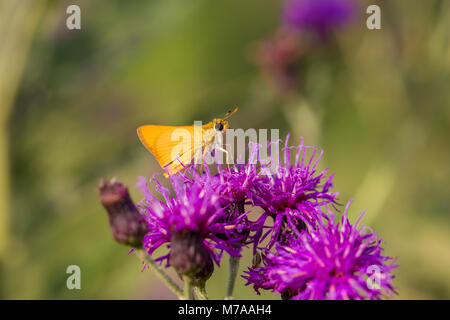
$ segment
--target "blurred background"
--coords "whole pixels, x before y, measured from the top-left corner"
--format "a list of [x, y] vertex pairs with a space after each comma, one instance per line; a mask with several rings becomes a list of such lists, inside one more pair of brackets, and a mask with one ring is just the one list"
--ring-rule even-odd
[[[351, 213], [352, 220], [363, 210], [368, 210], [363, 222], [373, 228], [384, 241], [385, 254], [399, 258], [394, 284], [399, 292], [397, 299], [450, 299], [450, 204], [449, 200], [450, 162], [450, 0], [359, 1], [351, 15], [335, 29], [318, 34], [310, 29], [301, 36], [283, 33], [283, 2], [276, 0], [183, 1], [179, 0], [128, 1], [110, 0], [84, 1], [0, 0], [0, 299], [172, 299], [176, 297], [148, 270], [141, 272], [142, 262], [128, 253], [129, 248], [113, 242], [105, 212], [97, 199], [97, 186], [101, 177], [118, 179], [128, 185], [136, 203], [142, 196], [135, 187], [139, 175], [149, 177], [161, 170], [156, 161], [141, 145], [136, 135], [136, 128], [143, 124], [187, 125], [196, 120], [210, 121], [235, 106], [240, 108], [230, 121], [233, 128], [280, 128], [282, 136], [290, 131], [293, 143], [303, 136], [306, 143], [326, 150], [320, 166], [335, 174], [334, 182], [342, 203], [354, 198]], [[221, 298], [224, 293], [228, 262], [226, 258], [206, 286], [211, 298]], [[381, 30], [368, 30], [366, 9], [371, 3], [381, 6]], [[72, 3], [81, 7], [81, 30], [68, 30], [66, 9]], [[68, 290], [66, 268], [73, 264], [81, 267], [81, 290]], [[235, 296], [239, 299], [279, 298], [268, 294], [258, 296], [239, 278]], [[250, 258], [247, 254], [240, 267], [246, 267]]]

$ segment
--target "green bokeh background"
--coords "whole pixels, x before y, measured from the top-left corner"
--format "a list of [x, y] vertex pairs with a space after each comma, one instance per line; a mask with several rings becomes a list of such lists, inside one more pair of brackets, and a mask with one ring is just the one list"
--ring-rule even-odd
[[[129, 186], [133, 199], [137, 201], [141, 196], [134, 186], [139, 175], [149, 176], [161, 170], [155, 160], [139, 143], [135, 129], [142, 124], [186, 125], [196, 120], [208, 121], [235, 106], [241, 108], [231, 121], [234, 128], [280, 128], [283, 135], [290, 131], [294, 142], [304, 135], [306, 144], [315, 145], [326, 150], [321, 165], [335, 174], [335, 187], [343, 203], [354, 198], [350, 218], [355, 219], [360, 211], [368, 210], [363, 222], [373, 228], [385, 241], [386, 254], [398, 257], [395, 284], [401, 299], [450, 299], [449, 169], [450, 157], [450, 0], [427, 0], [360, 1], [360, 15], [351, 27], [338, 33], [332, 45], [327, 44], [306, 60], [301, 71], [304, 80], [302, 90], [289, 99], [279, 98], [251, 59], [255, 44], [273, 34], [279, 26], [281, 1], [272, 0], [183, 1], [179, 0], [105, 0], [87, 1], [0, 0], [0, 184], [0, 299], [171, 299], [175, 298], [149, 270], [142, 272], [142, 262], [128, 254], [129, 249], [112, 241], [106, 215], [97, 198], [96, 188], [101, 177], [116, 177]], [[224, 295], [227, 263], [225, 258], [222, 266], [208, 283], [207, 288], [212, 298], [220, 298]], [[382, 7], [382, 30], [369, 31], [365, 25], [365, 7], [375, 2]], [[76, 3], [81, 6], [82, 30], [69, 31], [65, 26], [67, 5]], [[68, 290], [66, 268], [72, 264], [81, 266], [82, 290]], [[271, 294], [256, 295], [238, 279], [236, 299], [274, 298]], [[247, 266], [250, 258], [246, 255], [240, 267]]]

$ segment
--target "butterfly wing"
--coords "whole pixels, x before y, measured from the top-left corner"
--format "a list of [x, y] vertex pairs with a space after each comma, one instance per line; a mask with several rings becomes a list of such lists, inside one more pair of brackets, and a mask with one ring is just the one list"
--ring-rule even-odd
[[137, 131], [139, 137], [144, 146], [153, 154], [163, 169], [167, 169], [168, 174], [174, 174], [190, 164], [197, 149], [202, 147], [201, 135], [194, 135], [195, 126], [168, 126], [146, 125], [138, 128]]

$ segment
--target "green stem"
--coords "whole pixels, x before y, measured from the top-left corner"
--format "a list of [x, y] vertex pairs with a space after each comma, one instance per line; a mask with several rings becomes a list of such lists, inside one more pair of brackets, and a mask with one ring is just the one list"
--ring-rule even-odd
[[225, 300], [232, 300], [233, 298], [233, 293], [237, 276], [239, 268], [239, 262], [240, 258], [230, 256], [229, 261], [229, 276], [228, 280], [226, 293], [225, 298]]
[[140, 258], [145, 260], [150, 269], [167, 285], [169, 289], [170, 289], [177, 295], [179, 299], [183, 299], [184, 297], [184, 293], [182, 289], [175, 283], [173, 279], [162, 270], [144, 250], [140, 249], [136, 249], [135, 251]]
[[200, 300], [208, 300], [208, 296], [204, 285], [200, 286], [195, 286], [194, 289], [197, 296]]
[[193, 282], [191, 278], [186, 276], [184, 278], [184, 286], [185, 284], [184, 290], [185, 296], [184, 294], [184, 299], [187, 300], [192, 300], [194, 299], [193, 292], [193, 288], [192, 284]]

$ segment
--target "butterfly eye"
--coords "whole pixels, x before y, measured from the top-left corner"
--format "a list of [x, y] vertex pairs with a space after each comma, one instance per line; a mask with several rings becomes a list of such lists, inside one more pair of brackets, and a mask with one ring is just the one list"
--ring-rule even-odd
[[215, 130], [219, 132], [223, 130], [223, 124], [221, 123], [216, 123], [215, 126]]

